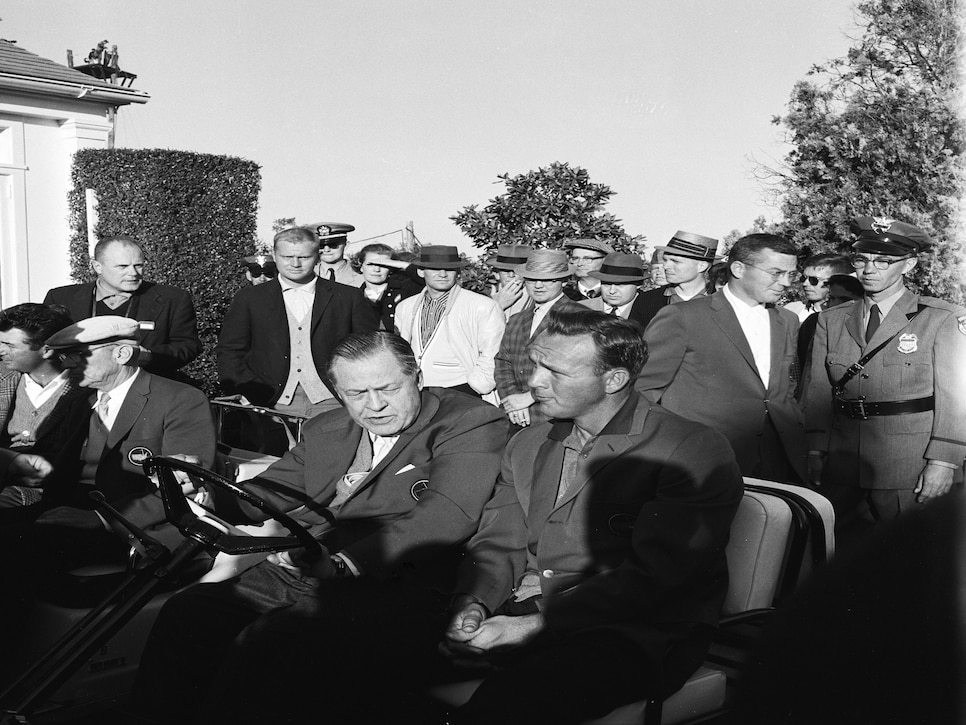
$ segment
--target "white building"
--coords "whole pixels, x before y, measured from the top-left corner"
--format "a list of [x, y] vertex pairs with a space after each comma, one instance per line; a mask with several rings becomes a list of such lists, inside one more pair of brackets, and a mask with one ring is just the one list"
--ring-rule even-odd
[[41, 302], [49, 288], [70, 283], [68, 195], [72, 154], [81, 148], [108, 148], [114, 109], [132, 103], [146, 103], [150, 97], [147, 93], [101, 81], [65, 66], [40, 57], [8, 41], [0, 40], [0, 308], [29, 301]]

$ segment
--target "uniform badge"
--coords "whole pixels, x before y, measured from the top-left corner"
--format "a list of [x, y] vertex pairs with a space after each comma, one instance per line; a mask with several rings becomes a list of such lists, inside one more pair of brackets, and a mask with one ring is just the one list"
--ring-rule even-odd
[[966, 335], [966, 315], [958, 318], [958, 329], [962, 334]]
[[131, 449], [128, 454], [127, 457], [129, 461], [132, 465], [139, 466], [143, 464], [147, 459], [153, 456], [152, 450], [142, 446], [138, 446]]
[[321, 237], [325, 237], [329, 236], [331, 231], [330, 227], [325, 225], [321, 225], [316, 228], [316, 234]]
[[910, 354], [916, 352], [918, 349], [918, 339], [916, 335], [912, 333], [909, 333], [899, 336], [898, 351], [904, 354]]
[[420, 499], [420, 495], [426, 490], [428, 489], [428, 479], [422, 479], [417, 481], [412, 485], [411, 490], [411, 494], [413, 498], [417, 501]]
[[887, 217], [873, 217], [871, 226], [876, 233], [883, 234], [891, 227], [895, 220]]

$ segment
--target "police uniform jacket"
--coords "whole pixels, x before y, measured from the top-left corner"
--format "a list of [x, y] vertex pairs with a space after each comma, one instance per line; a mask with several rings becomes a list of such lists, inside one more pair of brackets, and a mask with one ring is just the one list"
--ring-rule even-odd
[[472, 539], [460, 570], [456, 592], [472, 595], [493, 612], [509, 597], [532, 552], [539, 575], [547, 626], [552, 632], [563, 633], [594, 628], [617, 629], [633, 641], [647, 639], [665, 622], [716, 625], [729, 580], [725, 555], [731, 523], [742, 495], [742, 478], [727, 440], [714, 430], [671, 413], [632, 392], [626, 403], [601, 432], [589, 454], [587, 467], [558, 504], [556, 500], [565, 451], [563, 443], [574, 427], [571, 421], [550, 421], [524, 429], [508, 443], [494, 497], [484, 511], [479, 531]]
[[[337, 484], [353, 462], [363, 430], [342, 408], [313, 417], [304, 427], [302, 441], [246, 486], [301, 522], [334, 553], [339, 552], [352, 561], [365, 576], [386, 579], [402, 573], [426, 580], [448, 572], [447, 588], [461, 553], [458, 546], [476, 531], [481, 511], [492, 493], [508, 431], [508, 422], [501, 410], [470, 396], [441, 388], [425, 388], [421, 394], [421, 408], [414, 423], [400, 434], [398, 440], [338, 509], [328, 508], [337, 491]], [[242, 506], [253, 519], [265, 518], [258, 509]]]
[[[806, 392], [806, 421], [809, 449], [829, 452], [823, 471], [827, 482], [879, 489], [913, 489], [928, 458], [961, 466], [966, 455], [966, 309], [931, 297], [921, 297], [907, 290], [895, 303], [868, 344], [864, 340], [863, 304], [860, 300], [820, 312], [813, 345], [809, 382]], [[865, 421], [834, 410], [832, 387], [852, 364], [892, 336], [892, 340], [864, 366], [864, 370], [847, 383], [841, 397], [854, 400], [863, 395], [868, 403], [918, 400], [932, 396], [935, 400], [933, 410], [869, 417]]]
[[[202, 344], [198, 335], [195, 312], [191, 296], [188, 292], [177, 287], [144, 281], [133, 294], [128, 307], [117, 313], [141, 321], [154, 321], [154, 330], [140, 330], [137, 335], [138, 343], [151, 352], [149, 361], [142, 361], [141, 367], [150, 372], [167, 377], [174, 376], [177, 370], [193, 360], [202, 352]], [[44, 300], [44, 304], [58, 304], [66, 307], [75, 322], [93, 317], [95, 286], [93, 282], [50, 289]]]

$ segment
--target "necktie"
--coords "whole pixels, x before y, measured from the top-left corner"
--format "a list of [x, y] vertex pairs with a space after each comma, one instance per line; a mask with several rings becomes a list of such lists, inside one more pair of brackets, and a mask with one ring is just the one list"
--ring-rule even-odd
[[99, 398], [96, 409], [98, 415], [105, 427], [109, 427], [107, 422], [108, 420], [109, 405], [110, 397], [108, 393], [102, 393]]
[[618, 310], [619, 308], [615, 306], [609, 308], [608, 315], [618, 316]]
[[334, 270], [335, 269], [329, 268], [327, 272], [327, 276], [329, 280], [329, 281], [335, 281], [335, 274]]
[[881, 323], [879, 306], [875, 304], [871, 307], [865, 338], [867, 343], [870, 341]]

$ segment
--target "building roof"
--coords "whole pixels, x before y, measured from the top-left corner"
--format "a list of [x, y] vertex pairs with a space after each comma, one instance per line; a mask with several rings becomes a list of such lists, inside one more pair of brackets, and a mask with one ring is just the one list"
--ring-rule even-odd
[[45, 85], [55, 95], [64, 95], [64, 90], [72, 87], [76, 89], [76, 96], [82, 98], [86, 95], [81, 93], [85, 88], [95, 92], [90, 95], [90, 100], [103, 100], [105, 94], [109, 94], [114, 102], [145, 102], [149, 97], [146, 93], [130, 88], [122, 88], [105, 81], [94, 78], [71, 68], [39, 56], [9, 41], [0, 39], [0, 87], [9, 87], [16, 82], [17, 87], [22, 87], [31, 80], [35, 81], [33, 90], [44, 92]]

